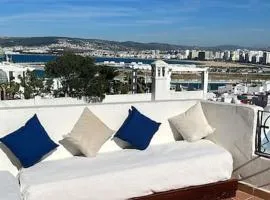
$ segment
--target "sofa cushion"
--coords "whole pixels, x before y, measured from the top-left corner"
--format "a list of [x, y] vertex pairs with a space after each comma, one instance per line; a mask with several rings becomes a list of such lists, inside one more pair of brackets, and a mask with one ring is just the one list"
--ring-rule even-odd
[[71, 132], [66, 136], [64, 136], [64, 140], [65, 140], [69, 143], [76, 149], [77, 146], [77, 153], [75, 153], [73, 149], [73, 154], [79, 154], [79, 152], [83, 153], [85, 156], [90, 157], [95, 156], [103, 144], [111, 137], [114, 132], [114, 131], [109, 128], [94, 114], [87, 108], [85, 108], [79, 119], [73, 128]]
[[190, 142], [193, 142], [201, 139], [211, 134], [216, 130], [210, 126], [205, 116], [200, 102], [199, 102], [193, 106], [185, 112], [181, 114], [174, 117], [168, 119], [169, 121], [172, 125], [184, 139]]
[[207, 140], [201, 140], [196, 142], [190, 143], [186, 141], [180, 141], [166, 144], [151, 146], [144, 151], [139, 151], [128, 149], [120, 151], [101, 154], [91, 159], [83, 157], [74, 157], [57, 161], [43, 162], [38, 164], [31, 168], [21, 170], [19, 177], [23, 196], [28, 200], [36, 200], [43, 199], [50, 200], [69, 199], [84, 200], [88, 199], [93, 200], [110, 200], [129, 199], [133, 197], [143, 196], [154, 193], [192, 186], [217, 182], [226, 180], [232, 177], [231, 176], [233, 165], [232, 155], [223, 148]]
[[20, 190], [19, 185], [19, 183], [17, 179], [12, 174], [7, 171], [0, 171], [0, 199], [5, 200], [20, 200], [21, 198]]
[[130, 112], [129, 110], [129, 115], [115, 135], [115, 137], [119, 138], [122, 140], [127, 142], [133, 147], [140, 150], [144, 150], [148, 147], [150, 143], [152, 138], [159, 128], [159, 127], [161, 123], [156, 122], [147, 117], [139, 112], [136, 108], [132, 106], [132, 110]]
[[31, 118], [31, 119], [27, 121], [25, 125], [12, 133], [4, 137], [0, 138], [0, 141], [18, 158], [23, 167], [29, 167], [35, 164], [41, 160], [43, 156], [44, 156], [59, 146], [53, 142], [50, 138], [45, 130], [41, 124], [36, 114]]

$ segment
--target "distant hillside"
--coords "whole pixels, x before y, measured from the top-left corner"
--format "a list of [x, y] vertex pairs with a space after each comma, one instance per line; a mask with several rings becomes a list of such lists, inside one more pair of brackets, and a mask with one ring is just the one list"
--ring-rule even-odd
[[4, 47], [15, 46], [36, 46], [49, 45], [54, 43], [58, 43], [58, 40], [61, 38], [55, 37], [6, 37], [4, 38], [0, 38], [0, 46]]
[[163, 51], [176, 50], [194, 49], [207, 50], [212, 50], [216, 51], [221, 50], [229, 50], [242, 49], [246, 47], [242, 47], [234, 45], [224, 45], [212, 47], [201, 47], [191, 46], [179, 45], [160, 43], [143, 43], [130, 41], [122, 42], [104, 40], [94, 39], [71, 38], [67, 37], [4, 37], [0, 38], [0, 46], [4, 47], [19, 46], [41, 46], [55, 44], [59, 42], [59, 40], [66, 40], [70, 43], [75, 44], [80, 44], [89, 43], [93, 45], [98, 49], [103, 49], [119, 51], [124, 50], [122, 51], [135, 50], [147, 50], [158, 49]]
[[128, 41], [125, 42], [121, 42], [119, 43], [123, 46], [129, 47], [140, 50], [151, 49], [168, 50], [185, 49], [194, 48], [190, 46], [176, 45], [171, 44], [157, 43], [143, 43]]

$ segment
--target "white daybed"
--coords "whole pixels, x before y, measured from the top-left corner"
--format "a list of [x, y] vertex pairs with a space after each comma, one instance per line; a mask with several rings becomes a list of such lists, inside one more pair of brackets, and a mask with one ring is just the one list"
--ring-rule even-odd
[[52, 200], [67, 199], [86, 200], [90, 199], [95, 200], [122, 200], [134, 197], [146, 196], [155, 192], [161, 192], [165, 191], [227, 180], [231, 178], [232, 170], [232, 158], [229, 152], [222, 148], [207, 140], [202, 140], [194, 143], [190, 143], [183, 141], [173, 143], [154, 146], [144, 151], [129, 150], [125, 150], [118, 152], [106, 153], [102, 154], [95, 158], [76, 157], [55, 161], [49, 161], [41, 163], [29, 168], [21, 170], [19, 177], [23, 198], [29, 200]]

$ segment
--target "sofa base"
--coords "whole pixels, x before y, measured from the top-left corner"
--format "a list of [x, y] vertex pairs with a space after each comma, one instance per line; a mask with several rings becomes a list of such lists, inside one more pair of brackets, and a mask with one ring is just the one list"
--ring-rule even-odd
[[214, 183], [203, 185], [185, 188], [168, 191], [164, 192], [160, 192], [145, 196], [132, 198], [131, 200], [165, 200], [163, 199], [170, 200], [181, 200], [179, 199], [188, 200], [218, 200], [230, 198], [235, 197], [237, 188], [238, 188], [238, 181], [235, 179], [231, 179], [226, 181]]

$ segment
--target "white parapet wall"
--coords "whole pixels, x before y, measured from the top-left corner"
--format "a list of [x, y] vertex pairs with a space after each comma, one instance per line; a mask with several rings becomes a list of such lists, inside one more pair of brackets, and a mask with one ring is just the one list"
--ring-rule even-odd
[[[17, 107], [32, 106], [61, 105], [78, 104], [82, 104], [86, 103], [83, 99], [71, 98], [72, 97], [56, 98], [47, 98], [35, 97], [37, 98], [25, 100], [27, 99], [10, 100], [6, 100], [0, 101], [0, 107]], [[103, 99], [102, 103], [107, 103], [128, 102], [138, 102], [151, 101], [151, 93], [145, 93], [141, 94], [130, 94], [110, 95], [106, 95], [104, 101]], [[191, 91], [173, 92], [173, 90], [167, 100], [198, 100], [203, 99], [203, 91]]]
[[175, 92], [171, 92], [170, 95], [170, 100], [177, 100], [192, 99], [204, 99], [204, 92], [201, 90], [197, 90], [199, 91], [189, 91]]
[[[134, 102], [147, 101], [151, 101], [151, 93], [145, 93], [141, 94], [131, 94], [113, 95], [106, 95], [105, 98], [102, 103], [107, 103], [126, 102]], [[165, 100], [193, 100], [191, 99], [199, 100], [204, 98], [204, 94], [202, 90], [198, 91], [189, 91], [175, 92], [171, 91], [169, 97]]]
[[27, 99], [29, 100], [24, 99], [12, 100], [6, 100], [0, 101], [0, 108], [3, 107], [18, 107], [31, 106], [35, 106], [52, 105], [60, 105], [77, 104], [81, 104], [86, 103], [82, 100], [80, 100], [76, 98], [67, 97], [61, 98], [43, 98], [37, 97], [33, 99]]
[[134, 102], [147, 101], [151, 101], [151, 93], [144, 93], [142, 94], [127, 94], [111, 95], [106, 95], [102, 103], [106, 103], [123, 102]]

